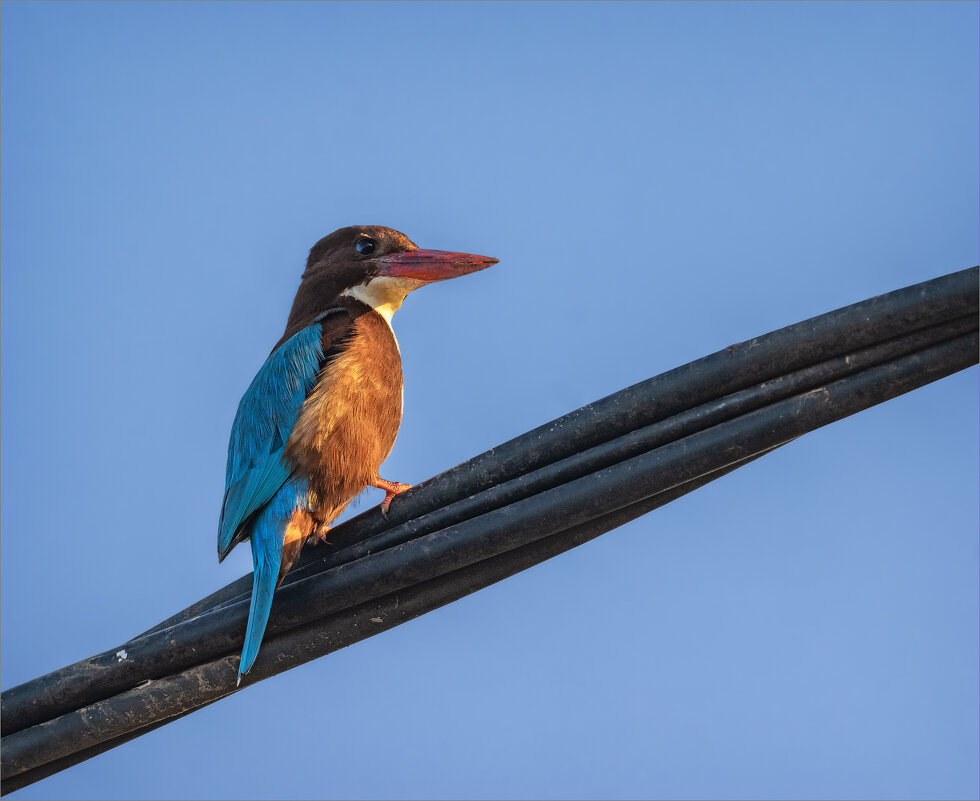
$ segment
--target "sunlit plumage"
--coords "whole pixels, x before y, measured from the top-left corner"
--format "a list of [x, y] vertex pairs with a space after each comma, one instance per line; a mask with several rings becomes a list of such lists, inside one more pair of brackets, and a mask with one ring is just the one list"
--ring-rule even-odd
[[283, 335], [241, 399], [231, 432], [224, 499], [218, 533], [219, 561], [239, 542], [250, 539], [254, 566], [253, 592], [238, 680], [255, 662], [269, 617], [274, 592], [309, 537], [323, 537], [333, 519], [367, 486], [381, 487], [386, 493], [384, 507], [409, 486], [381, 479], [377, 472], [393, 446], [401, 418], [402, 376], [400, 354], [389, 320], [407, 294], [422, 285], [483, 269], [497, 260], [463, 253], [421, 250], [400, 232], [378, 226], [359, 226], [340, 229], [319, 241], [312, 249]]

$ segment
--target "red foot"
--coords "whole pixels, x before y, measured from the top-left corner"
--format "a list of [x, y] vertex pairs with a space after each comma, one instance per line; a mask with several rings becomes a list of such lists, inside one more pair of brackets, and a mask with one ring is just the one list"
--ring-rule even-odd
[[384, 490], [386, 494], [385, 498], [381, 504], [381, 508], [384, 515], [387, 516], [392, 501], [397, 495], [410, 489], [412, 485], [396, 482], [391, 482], [379, 477], [374, 480], [370, 485]]

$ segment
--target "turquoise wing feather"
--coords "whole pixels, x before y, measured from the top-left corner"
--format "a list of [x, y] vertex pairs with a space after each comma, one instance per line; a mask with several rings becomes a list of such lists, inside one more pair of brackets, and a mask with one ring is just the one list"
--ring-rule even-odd
[[240, 541], [248, 536], [248, 523], [276, 494], [290, 476], [291, 468], [283, 459], [286, 443], [304, 402], [315, 383], [324, 358], [321, 341], [322, 327], [318, 320], [291, 337], [272, 353], [261, 368], [241, 400], [231, 432], [226, 473], [226, 488], [219, 525], [218, 550], [219, 561]]

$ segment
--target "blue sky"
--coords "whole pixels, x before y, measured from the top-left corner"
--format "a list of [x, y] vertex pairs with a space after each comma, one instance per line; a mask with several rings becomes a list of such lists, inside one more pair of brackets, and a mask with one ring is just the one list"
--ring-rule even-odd
[[[402, 230], [424, 247], [486, 253], [502, 260], [490, 270], [415, 293], [395, 317], [406, 373], [404, 422], [385, 477], [414, 483], [578, 406], [728, 345], [864, 298], [978, 263], [978, 4], [771, 4], [2, 3], [2, 239], [2, 659], [3, 688], [112, 647], [251, 569], [247, 548], [218, 565], [214, 550], [228, 433], [240, 395], [281, 333], [308, 247], [338, 226], [375, 222]], [[563, 556], [418, 620], [258, 685], [17, 794], [19, 798], [974, 797], [978, 795], [978, 371], [974, 368], [816, 432], [675, 503]], [[357, 510], [381, 500], [372, 489]]]

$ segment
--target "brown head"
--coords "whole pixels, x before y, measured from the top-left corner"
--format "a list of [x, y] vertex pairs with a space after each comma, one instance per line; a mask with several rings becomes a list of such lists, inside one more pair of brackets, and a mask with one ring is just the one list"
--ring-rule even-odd
[[317, 315], [340, 302], [343, 297], [352, 297], [375, 309], [389, 320], [409, 292], [422, 286], [484, 269], [498, 261], [494, 258], [464, 253], [421, 249], [401, 232], [381, 226], [350, 226], [335, 231], [317, 242], [310, 252], [287, 324], [287, 332], [297, 330], [312, 321]]

